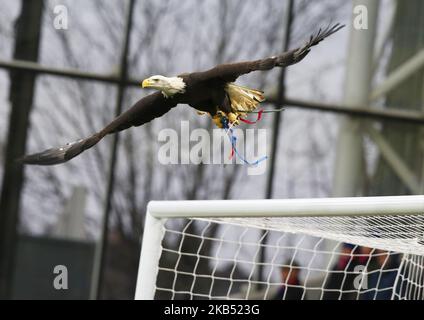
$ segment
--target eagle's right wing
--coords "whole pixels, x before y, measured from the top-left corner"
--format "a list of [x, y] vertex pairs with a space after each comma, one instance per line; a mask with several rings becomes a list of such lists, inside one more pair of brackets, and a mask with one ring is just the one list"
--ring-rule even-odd
[[268, 58], [252, 61], [224, 64], [219, 65], [207, 71], [191, 73], [190, 76], [194, 81], [209, 81], [214, 80], [226, 82], [233, 82], [240, 76], [255, 71], [261, 71], [269, 70], [275, 67], [285, 67], [300, 62], [309, 52], [311, 47], [316, 45], [324, 39], [344, 27], [344, 25], [336, 24], [332, 26], [329, 25], [325, 30], [319, 29], [317, 34], [310, 37], [309, 41], [299, 48], [288, 51], [276, 56]]
[[172, 98], [166, 98], [159, 92], [147, 96], [141, 99], [137, 102], [128, 110], [116, 118], [102, 130], [87, 138], [76, 141], [57, 148], [52, 148], [39, 153], [25, 156], [18, 160], [22, 163], [36, 165], [52, 165], [66, 162], [75, 157], [96, 144], [104, 137], [109, 134], [118, 132], [134, 126], [139, 126], [163, 115], [178, 104], [176, 100]]

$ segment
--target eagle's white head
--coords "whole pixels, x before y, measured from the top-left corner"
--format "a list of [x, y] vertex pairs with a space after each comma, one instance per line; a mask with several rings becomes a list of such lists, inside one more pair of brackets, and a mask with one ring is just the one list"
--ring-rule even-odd
[[178, 77], [167, 77], [160, 75], [155, 75], [145, 79], [142, 83], [142, 88], [152, 88], [161, 91], [163, 95], [167, 98], [172, 96], [177, 93], [184, 93], [186, 84], [184, 82], [182, 78]]

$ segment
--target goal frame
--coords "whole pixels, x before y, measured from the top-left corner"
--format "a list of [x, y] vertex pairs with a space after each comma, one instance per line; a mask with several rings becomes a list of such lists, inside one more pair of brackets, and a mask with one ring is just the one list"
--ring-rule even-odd
[[424, 195], [417, 195], [413, 196], [394, 196], [360, 197], [321, 198], [287, 199], [253, 200], [202, 200], [180, 201], [150, 201], [147, 207], [142, 246], [141, 250], [135, 296], [135, 300], [150, 300], [154, 299], [157, 275], [159, 270], [159, 261], [161, 256], [162, 240], [165, 232], [164, 225], [167, 219], [174, 218], [219, 218], [302, 217], [328, 217], [359, 216], [422, 215], [424, 211]]

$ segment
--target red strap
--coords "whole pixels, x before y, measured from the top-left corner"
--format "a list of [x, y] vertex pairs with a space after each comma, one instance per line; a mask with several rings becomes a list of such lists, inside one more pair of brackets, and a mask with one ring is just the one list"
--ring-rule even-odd
[[239, 119], [243, 122], [249, 124], [254, 124], [260, 121], [262, 117], [263, 111], [265, 110], [261, 109], [260, 109], [258, 113], [256, 121], [251, 121], [240, 117]]
[[233, 160], [232, 159], [234, 156], [234, 147], [232, 147], [230, 157], [229, 155], [229, 160]]

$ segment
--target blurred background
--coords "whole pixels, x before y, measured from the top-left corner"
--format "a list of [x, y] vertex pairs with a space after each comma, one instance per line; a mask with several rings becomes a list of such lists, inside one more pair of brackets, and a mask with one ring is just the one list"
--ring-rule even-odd
[[[424, 113], [424, 3], [419, 0], [400, 1], [278, 0], [259, 1], [133, 0], [120, 1], [80, 0], [0, 0], [0, 130], [0, 298], [109, 299], [132, 299], [134, 295], [146, 204], [151, 200], [285, 198], [420, 194], [424, 191], [423, 133]], [[239, 82], [254, 88], [264, 88], [267, 101], [266, 108], [286, 106], [284, 113], [268, 114], [256, 127], [267, 129], [267, 171], [261, 176], [248, 176], [243, 165], [162, 165], [157, 160], [159, 130], [169, 127], [179, 131], [182, 119], [190, 119], [190, 128], [212, 128], [210, 119], [198, 116], [193, 109], [181, 105], [156, 121], [105, 139], [102, 143], [67, 164], [51, 167], [21, 167], [14, 160], [25, 153], [39, 151], [87, 136], [101, 128], [123, 110], [148, 93], [139, 86], [140, 81], [153, 74], [171, 75], [209, 68], [220, 63], [263, 58], [300, 45], [321, 27], [325, 27], [332, 22], [344, 23], [347, 27], [320, 44], [300, 63], [287, 69], [253, 74], [240, 78]], [[52, 285], [55, 265], [67, 265], [69, 276], [69, 290], [56, 290]], [[366, 9], [366, 21], [357, 21], [364, 29], [353, 28], [363, 5]]]

